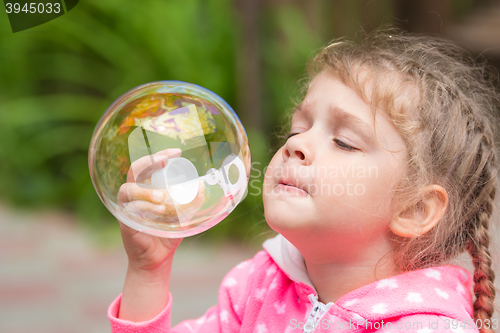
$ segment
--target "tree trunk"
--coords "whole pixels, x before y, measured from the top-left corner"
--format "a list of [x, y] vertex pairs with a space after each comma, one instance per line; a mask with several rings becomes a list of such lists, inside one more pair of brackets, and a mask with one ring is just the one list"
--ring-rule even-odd
[[240, 40], [238, 41], [237, 80], [238, 84], [237, 91], [237, 102], [238, 114], [240, 115], [245, 126], [257, 130], [262, 130], [263, 122], [261, 108], [261, 86], [260, 82], [261, 78], [260, 72], [259, 49], [259, 23], [260, 1], [256, 0], [236, 0], [235, 2], [239, 24], [239, 32]]
[[417, 33], [436, 34], [443, 34], [443, 27], [446, 26], [449, 20], [450, 10], [450, 5], [449, 0], [421, 0], [417, 1], [399, 0], [394, 0], [394, 8], [396, 20], [395, 23], [406, 30]]

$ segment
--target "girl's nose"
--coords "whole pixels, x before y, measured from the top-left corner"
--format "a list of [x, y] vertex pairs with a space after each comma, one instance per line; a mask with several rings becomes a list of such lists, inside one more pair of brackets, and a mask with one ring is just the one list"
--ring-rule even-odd
[[283, 147], [283, 153], [282, 151], [284, 162], [291, 158], [296, 158], [301, 164], [308, 165], [312, 163], [314, 157], [312, 150], [305, 139], [305, 132], [300, 134], [296, 134], [289, 138]]

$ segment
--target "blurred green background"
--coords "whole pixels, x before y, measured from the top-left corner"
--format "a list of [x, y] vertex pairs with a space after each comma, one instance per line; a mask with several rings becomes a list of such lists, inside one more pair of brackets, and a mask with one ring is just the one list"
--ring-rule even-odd
[[10, 28], [6, 13], [0, 13], [0, 201], [22, 209], [55, 208], [73, 213], [105, 243], [119, 234], [116, 221], [100, 201], [93, 188], [88, 171], [87, 150], [94, 127], [104, 111], [121, 94], [138, 85], [155, 80], [179, 80], [194, 83], [212, 90], [226, 100], [240, 117], [249, 135], [253, 167], [250, 194], [225, 221], [206, 233], [208, 239], [234, 238], [247, 241], [269, 236], [269, 231], [264, 220], [261, 196], [255, 189], [261, 187], [262, 172], [280, 143], [280, 128], [298, 95], [298, 82], [303, 76], [307, 60], [331, 39], [342, 36], [353, 37], [361, 29], [372, 30], [384, 23], [391, 23], [416, 32], [446, 35], [460, 42], [478, 55], [485, 50], [492, 63], [498, 64], [498, 45], [478, 43], [478, 36], [467, 40], [467, 32], [477, 28], [474, 19], [488, 14], [498, 1], [451, 0], [447, 1], [357, 0], [168, 0], [119, 1], [115, 0], [85, 0], [63, 16], [40, 26], [13, 34]]

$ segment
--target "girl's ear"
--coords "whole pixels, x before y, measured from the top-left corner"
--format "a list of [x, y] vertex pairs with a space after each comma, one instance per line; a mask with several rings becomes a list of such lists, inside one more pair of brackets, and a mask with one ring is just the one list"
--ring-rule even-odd
[[446, 210], [448, 202], [448, 198], [446, 190], [442, 186], [436, 185], [428, 185], [421, 190], [420, 199], [417, 204], [403, 209], [395, 214], [392, 220], [389, 224], [389, 227], [394, 234], [404, 237], [416, 237], [424, 234], [434, 227], [437, 224], [444, 214]]

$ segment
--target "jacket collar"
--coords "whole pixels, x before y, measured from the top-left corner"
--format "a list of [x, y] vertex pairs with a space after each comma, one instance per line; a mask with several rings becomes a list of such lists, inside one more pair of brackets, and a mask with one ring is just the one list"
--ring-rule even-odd
[[309, 286], [314, 289], [313, 284], [308, 275], [304, 260], [302, 255], [295, 246], [280, 234], [275, 237], [267, 240], [263, 243], [263, 247], [276, 263], [292, 281], [299, 282]]
[[[472, 317], [472, 297], [471, 293], [472, 281], [471, 274], [461, 267], [450, 265], [411, 271], [374, 282], [352, 291], [338, 299], [335, 304], [344, 309], [355, 313], [365, 319], [373, 321], [405, 315], [420, 314], [435, 314], [466, 321]], [[276, 263], [292, 281], [304, 284], [315, 289], [308, 275], [302, 255], [292, 244], [281, 235], [277, 236], [264, 242], [263, 247]]]

